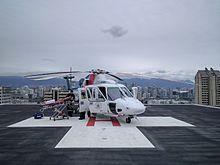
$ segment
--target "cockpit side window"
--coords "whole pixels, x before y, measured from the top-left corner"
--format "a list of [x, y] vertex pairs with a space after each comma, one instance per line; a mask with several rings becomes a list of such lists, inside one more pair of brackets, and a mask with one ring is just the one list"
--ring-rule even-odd
[[125, 87], [121, 87], [121, 88], [127, 97], [133, 97], [132, 93]]
[[125, 96], [123, 94], [119, 88], [120, 87], [108, 87], [107, 89], [108, 99], [111, 101], [113, 101], [119, 98], [121, 98]]

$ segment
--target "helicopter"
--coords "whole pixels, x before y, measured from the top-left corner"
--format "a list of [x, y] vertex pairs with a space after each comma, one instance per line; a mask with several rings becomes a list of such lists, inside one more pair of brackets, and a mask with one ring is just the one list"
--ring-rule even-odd
[[[95, 116], [98, 114], [101, 114], [112, 117], [124, 117], [126, 122], [127, 123], [131, 123], [131, 119], [136, 117], [136, 116], [145, 112], [145, 107], [125, 85], [121, 84], [116, 81], [117, 80], [123, 81], [122, 79], [115, 75], [107, 71], [99, 69], [84, 72], [78, 71], [74, 71], [73, 72], [71, 68], [69, 72], [57, 72], [40, 74], [30, 75], [24, 77], [36, 80], [42, 80], [54, 78], [59, 77], [64, 74], [66, 75], [63, 77], [67, 82], [68, 89], [70, 90], [70, 82], [79, 75], [83, 73], [87, 73], [87, 77], [79, 79], [79, 88], [77, 89], [78, 93], [79, 101], [79, 110], [80, 114], [84, 114], [83, 120], [85, 117], [85, 113], [86, 111], [89, 117], [92, 115]], [[107, 78], [111, 76], [113, 78]]]

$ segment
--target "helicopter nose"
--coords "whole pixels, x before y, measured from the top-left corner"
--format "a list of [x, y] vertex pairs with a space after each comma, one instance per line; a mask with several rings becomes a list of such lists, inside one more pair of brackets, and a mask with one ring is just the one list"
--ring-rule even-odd
[[120, 101], [123, 101], [120, 103], [123, 103], [123, 105], [125, 108], [125, 113], [131, 115], [137, 115], [145, 112], [145, 107], [141, 102], [136, 99], [132, 98], [126, 98]]
[[134, 103], [131, 105], [127, 105], [126, 108], [129, 112], [130, 110], [130, 113], [136, 114], [134, 115], [140, 114], [145, 112], [145, 106], [141, 103]]

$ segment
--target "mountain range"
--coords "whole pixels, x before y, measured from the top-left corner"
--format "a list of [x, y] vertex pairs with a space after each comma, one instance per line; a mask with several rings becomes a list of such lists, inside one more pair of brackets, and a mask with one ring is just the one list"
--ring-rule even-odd
[[[169, 80], [157, 78], [125, 78], [123, 82], [121, 83], [128, 85], [135, 84], [133, 85], [144, 87], [148, 86], [152, 86], [164, 88], [172, 88], [170, 89], [179, 88], [192, 88], [194, 87], [194, 83], [191, 81], [190, 80], [178, 81]], [[21, 87], [27, 85], [31, 87], [44, 86], [61, 86], [66, 85], [66, 83], [64, 79], [59, 78], [55, 78], [47, 80], [42, 80], [38, 81], [29, 79], [19, 76], [0, 76], [0, 86], [9, 86], [14, 88]]]

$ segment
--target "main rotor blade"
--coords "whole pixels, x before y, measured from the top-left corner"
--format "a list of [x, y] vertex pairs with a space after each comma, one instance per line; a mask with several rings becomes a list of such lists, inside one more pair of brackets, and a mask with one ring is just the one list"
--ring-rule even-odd
[[54, 76], [52, 77], [39, 77], [31, 78], [31, 80], [47, 80], [57, 78], [59, 77]]
[[76, 81], [77, 81], [83, 77], [84, 77], [89, 73], [79, 71], [75, 71], [69, 72], [69, 71], [67, 72], [58, 72], [48, 73], [38, 74], [23, 76], [26, 78], [28, 78], [34, 80], [47, 80], [55, 78], [71, 77]]
[[68, 71], [66, 72], [52, 72], [48, 73], [36, 74], [23, 76], [27, 78], [32, 78], [42, 76], [58, 75], [63, 74], [79, 73], [81, 72], [79, 71]]
[[108, 72], [106, 72], [106, 74], [111, 76], [121, 81], [123, 81], [123, 79], [119, 78], [119, 77]]

